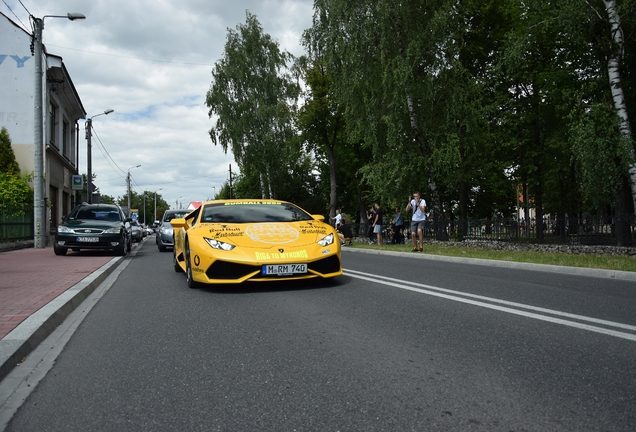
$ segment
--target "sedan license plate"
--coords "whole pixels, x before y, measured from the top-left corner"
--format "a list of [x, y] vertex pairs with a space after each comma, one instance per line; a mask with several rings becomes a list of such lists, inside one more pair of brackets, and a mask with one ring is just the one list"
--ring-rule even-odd
[[277, 275], [281, 276], [285, 275], [302, 274], [307, 274], [307, 264], [277, 264], [275, 265], [262, 265], [262, 271], [263, 275]]
[[76, 240], [78, 242], [83, 242], [94, 243], [99, 242], [99, 238], [97, 237], [77, 237]]

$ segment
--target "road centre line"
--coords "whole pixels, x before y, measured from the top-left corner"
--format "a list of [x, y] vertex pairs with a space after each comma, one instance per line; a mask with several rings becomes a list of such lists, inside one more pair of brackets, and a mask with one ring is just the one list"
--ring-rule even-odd
[[[608, 335], [630, 340], [636, 341], [636, 335], [568, 320], [525, 311], [519, 309], [524, 309], [562, 317], [580, 321], [584, 321], [621, 329], [636, 331], [636, 326], [609, 321], [543, 308], [473, 294], [456, 291], [434, 286], [407, 281], [396, 282], [394, 279], [378, 275], [361, 272], [353, 270], [343, 269], [347, 276], [398, 288], [469, 304], [526, 317]], [[500, 306], [492, 303], [497, 303], [511, 307]], [[479, 299], [483, 301], [473, 300], [469, 298]]]

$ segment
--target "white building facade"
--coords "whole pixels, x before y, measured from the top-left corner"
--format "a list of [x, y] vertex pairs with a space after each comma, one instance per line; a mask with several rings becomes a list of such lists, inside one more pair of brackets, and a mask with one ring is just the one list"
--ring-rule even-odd
[[[48, 237], [47, 244], [52, 244], [51, 233], [55, 230], [63, 215], [67, 215], [75, 204], [75, 194], [72, 188], [72, 175], [78, 174], [79, 160], [79, 121], [87, 116], [68, 72], [61, 57], [46, 53], [45, 47], [42, 61], [44, 72], [42, 87], [43, 91], [43, 122], [42, 129], [44, 146], [43, 153], [43, 170], [44, 186], [43, 191], [47, 201], [46, 219], [49, 225], [45, 231]], [[31, 48], [31, 35], [6, 16], [0, 12], [0, 84], [0, 126], [7, 129], [11, 138], [13, 150], [22, 172], [34, 172], [35, 112], [34, 96], [35, 90], [35, 63]]]

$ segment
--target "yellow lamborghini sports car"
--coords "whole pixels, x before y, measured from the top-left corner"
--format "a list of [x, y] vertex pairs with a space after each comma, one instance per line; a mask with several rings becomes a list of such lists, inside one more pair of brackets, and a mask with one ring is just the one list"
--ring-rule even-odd
[[176, 272], [185, 272], [188, 286], [194, 288], [207, 284], [228, 284], [249, 281], [273, 281], [318, 278], [331, 278], [342, 274], [341, 259], [341, 247], [335, 229], [324, 222], [324, 217], [320, 215], [311, 215], [292, 203], [275, 200], [220, 200], [207, 202], [183, 218], [170, 220], [174, 230], [173, 264]]

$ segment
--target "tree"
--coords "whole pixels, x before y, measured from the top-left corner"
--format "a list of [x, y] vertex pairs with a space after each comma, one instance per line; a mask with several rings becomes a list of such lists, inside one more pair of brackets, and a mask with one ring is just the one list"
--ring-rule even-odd
[[299, 61], [299, 68], [308, 87], [305, 104], [300, 108], [298, 123], [303, 138], [310, 153], [324, 156], [328, 165], [328, 172], [323, 172], [329, 180], [329, 215], [333, 217], [338, 206], [337, 185], [337, 177], [335, 149], [342, 139], [344, 123], [340, 109], [330, 90], [330, 81], [327, 68], [311, 44], [311, 39], [307, 31], [304, 36], [304, 42], [312, 58], [303, 57]]
[[28, 184], [33, 181], [32, 175], [28, 175], [26, 174], [21, 176], [0, 172], [0, 207], [4, 210], [11, 209], [15, 210], [33, 206], [33, 188]]
[[237, 26], [236, 31], [229, 29], [223, 58], [216, 62], [212, 72], [213, 80], [206, 98], [210, 118], [218, 116], [215, 125], [210, 131], [210, 137], [215, 144], [220, 144], [226, 152], [230, 148], [242, 172], [258, 171], [262, 197], [276, 197], [278, 188], [282, 187], [284, 179], [278, 174], [296, 154], [293, 144], [299, 145], [294, 139], [294, 130], [291, 124], [295, 107], [294, 103], [299, 93], [299, 86], [292, 79], [286, 65], [293, 57], [287, 52], [281, 52], [277, 43], [267, 35], [254, 15], [246, 11], [246, 24]]
[[0, 172], [4, 173], [18, 176], [20, 173], [20, 168], [18, 164], [13, 151], [10, 137], [8, 131], [4, 126], [0, 130]]
[[33, 176], [29, 174], [20, 175], [20, 169], [14, 154], [10, 137], [7, 129], [3, 127], [0, 130], [0, 209], [4, 210], [19, 211], [24, 208], [33, 206], [33, 188], [29, 185], [33, 180]]

